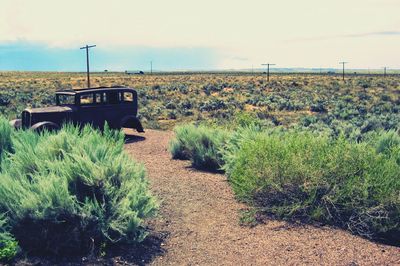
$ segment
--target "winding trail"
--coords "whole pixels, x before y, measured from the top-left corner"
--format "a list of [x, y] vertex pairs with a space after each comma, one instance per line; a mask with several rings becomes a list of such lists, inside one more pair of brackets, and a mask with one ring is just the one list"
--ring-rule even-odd
[[329, 265], [400, 265], [400, 248], [378, 244], [359, 237], [354, 236], [345, 231], [328, 227], [294, 226], [282, 221], [271, 220], [251, 228], [239, 225], [239, 211], [247, 207], [236, 201], [224, 175], [198, 171], [190, 167], [190, 162], [186, 161], [172, 160], [167, 150], [169, 140], [173, 137], [173, 132], [147, 130], [143, 138], [136, 139], [134, 143], [126, 144], [126, 149], [134, 158], [144, 163], [147, 168], [152, 190], [161, 202], [160, 215], [149, 224], [156, 233], [167, 235], [162, 245], [166, 252], [161, 256], [156, 257], [150, 264], [157, 265], [300, 265], [306, 264]]

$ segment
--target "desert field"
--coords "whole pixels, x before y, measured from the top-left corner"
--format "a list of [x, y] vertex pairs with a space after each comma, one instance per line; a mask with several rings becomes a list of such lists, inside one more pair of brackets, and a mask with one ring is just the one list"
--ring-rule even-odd
[[[170, 129], [183, 122], [211, 120], [219, 122], [228, 121], [239, 113], [252, 113], [261, 119], [276, 125], [292, 126], [297, 125], [318, 130], [333, 130], [335, 135], [340, 131], [355, 138], [366, 132], [376, 129], [393, 129], [399, 124], [400, 84], [400, 76], [392, 75], [385, 78], [381, 75], [349, 75], [343, 83], [340, 75], [292, 74], [272, 75], [269, 83], [264, 74], [208, 74], [194, 73], [179, 74], [129, 75], [122, 73], [92, 73], [91, 78], [91, 86], [128, 86], [138, 90], [140, 118], [147, 128], [160, 129]], [[18, 116], [25, 107], [40, 107], [55, 104], [54, 91], [58, 90], [82, 88], [86, 86], [86, 76], [82, 73], [8, 72], [1, 72], [0, 77], [0, 112], [9, 118]]]

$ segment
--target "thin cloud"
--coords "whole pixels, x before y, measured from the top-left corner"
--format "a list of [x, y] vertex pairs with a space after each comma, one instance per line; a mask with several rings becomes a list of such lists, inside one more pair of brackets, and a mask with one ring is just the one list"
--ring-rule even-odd
[[239, 61], [249, 61], [249, 58], [243, 57], [232, 57], [232, 60]]
[[393, 36], [400, 35], [400, 31], [379, 31], [377, 32], [373, 32], [358, 34], [353, 34], [343, 35], [339, 37], [352, 38], [366, 37], [371, 36]]
[[299, 38], [287, 40], [285, 40], [290, 42], [295, 41], [317, 41], [334, 39], [343, 38], [360, 38], [374, 36], [400, 36], [400, 31], [379, 31], [375, 32], [362, 33], [354, 34], [346, 34], [338, 35], [326, 36], [322, 36], [306, 38]]

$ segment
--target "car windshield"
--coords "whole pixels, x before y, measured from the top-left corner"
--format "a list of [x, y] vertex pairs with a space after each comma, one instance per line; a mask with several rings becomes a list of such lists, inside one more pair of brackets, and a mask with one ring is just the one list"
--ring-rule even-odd
[[62, 94], [57, 94], [57, 105], [71, 105], [75, 104], [75, 97], [74, 95]]

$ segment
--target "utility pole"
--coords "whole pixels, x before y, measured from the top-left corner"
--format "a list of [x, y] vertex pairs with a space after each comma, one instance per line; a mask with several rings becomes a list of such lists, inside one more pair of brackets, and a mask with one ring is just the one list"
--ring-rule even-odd
[[92, 46], [86, 45], [85, 47], [81, 47], [80, 49], [84, 49], [86, 50], [86, 54], [87, 68], [87, 85], [89, 89], [90, 87], [90, 78], [89, 61], [89, 49], [97, 46], [95, 45], [90, 45]]
[[386, 78], [387, 74], [387, 67], [384, 67], [384, 78]]
[[342, 70], [343, 68], [342, 76], [344, 82], [345, 79], [345, 64], [349, 63], [347, 62], [339, 62], [340, 65], [341, 63], [343, 67]]
[[269, 79], [270, 73], [269, 75], [270, 66], [274, 65], [276, 64], [267, 63], [265, 64], [260, 64], [263, 66], [267, 66], [267, 80], [269, 83]]
[[152, 75], [153, 71], [153, 64], [151, 60], [150, 62], [150, 72]]

